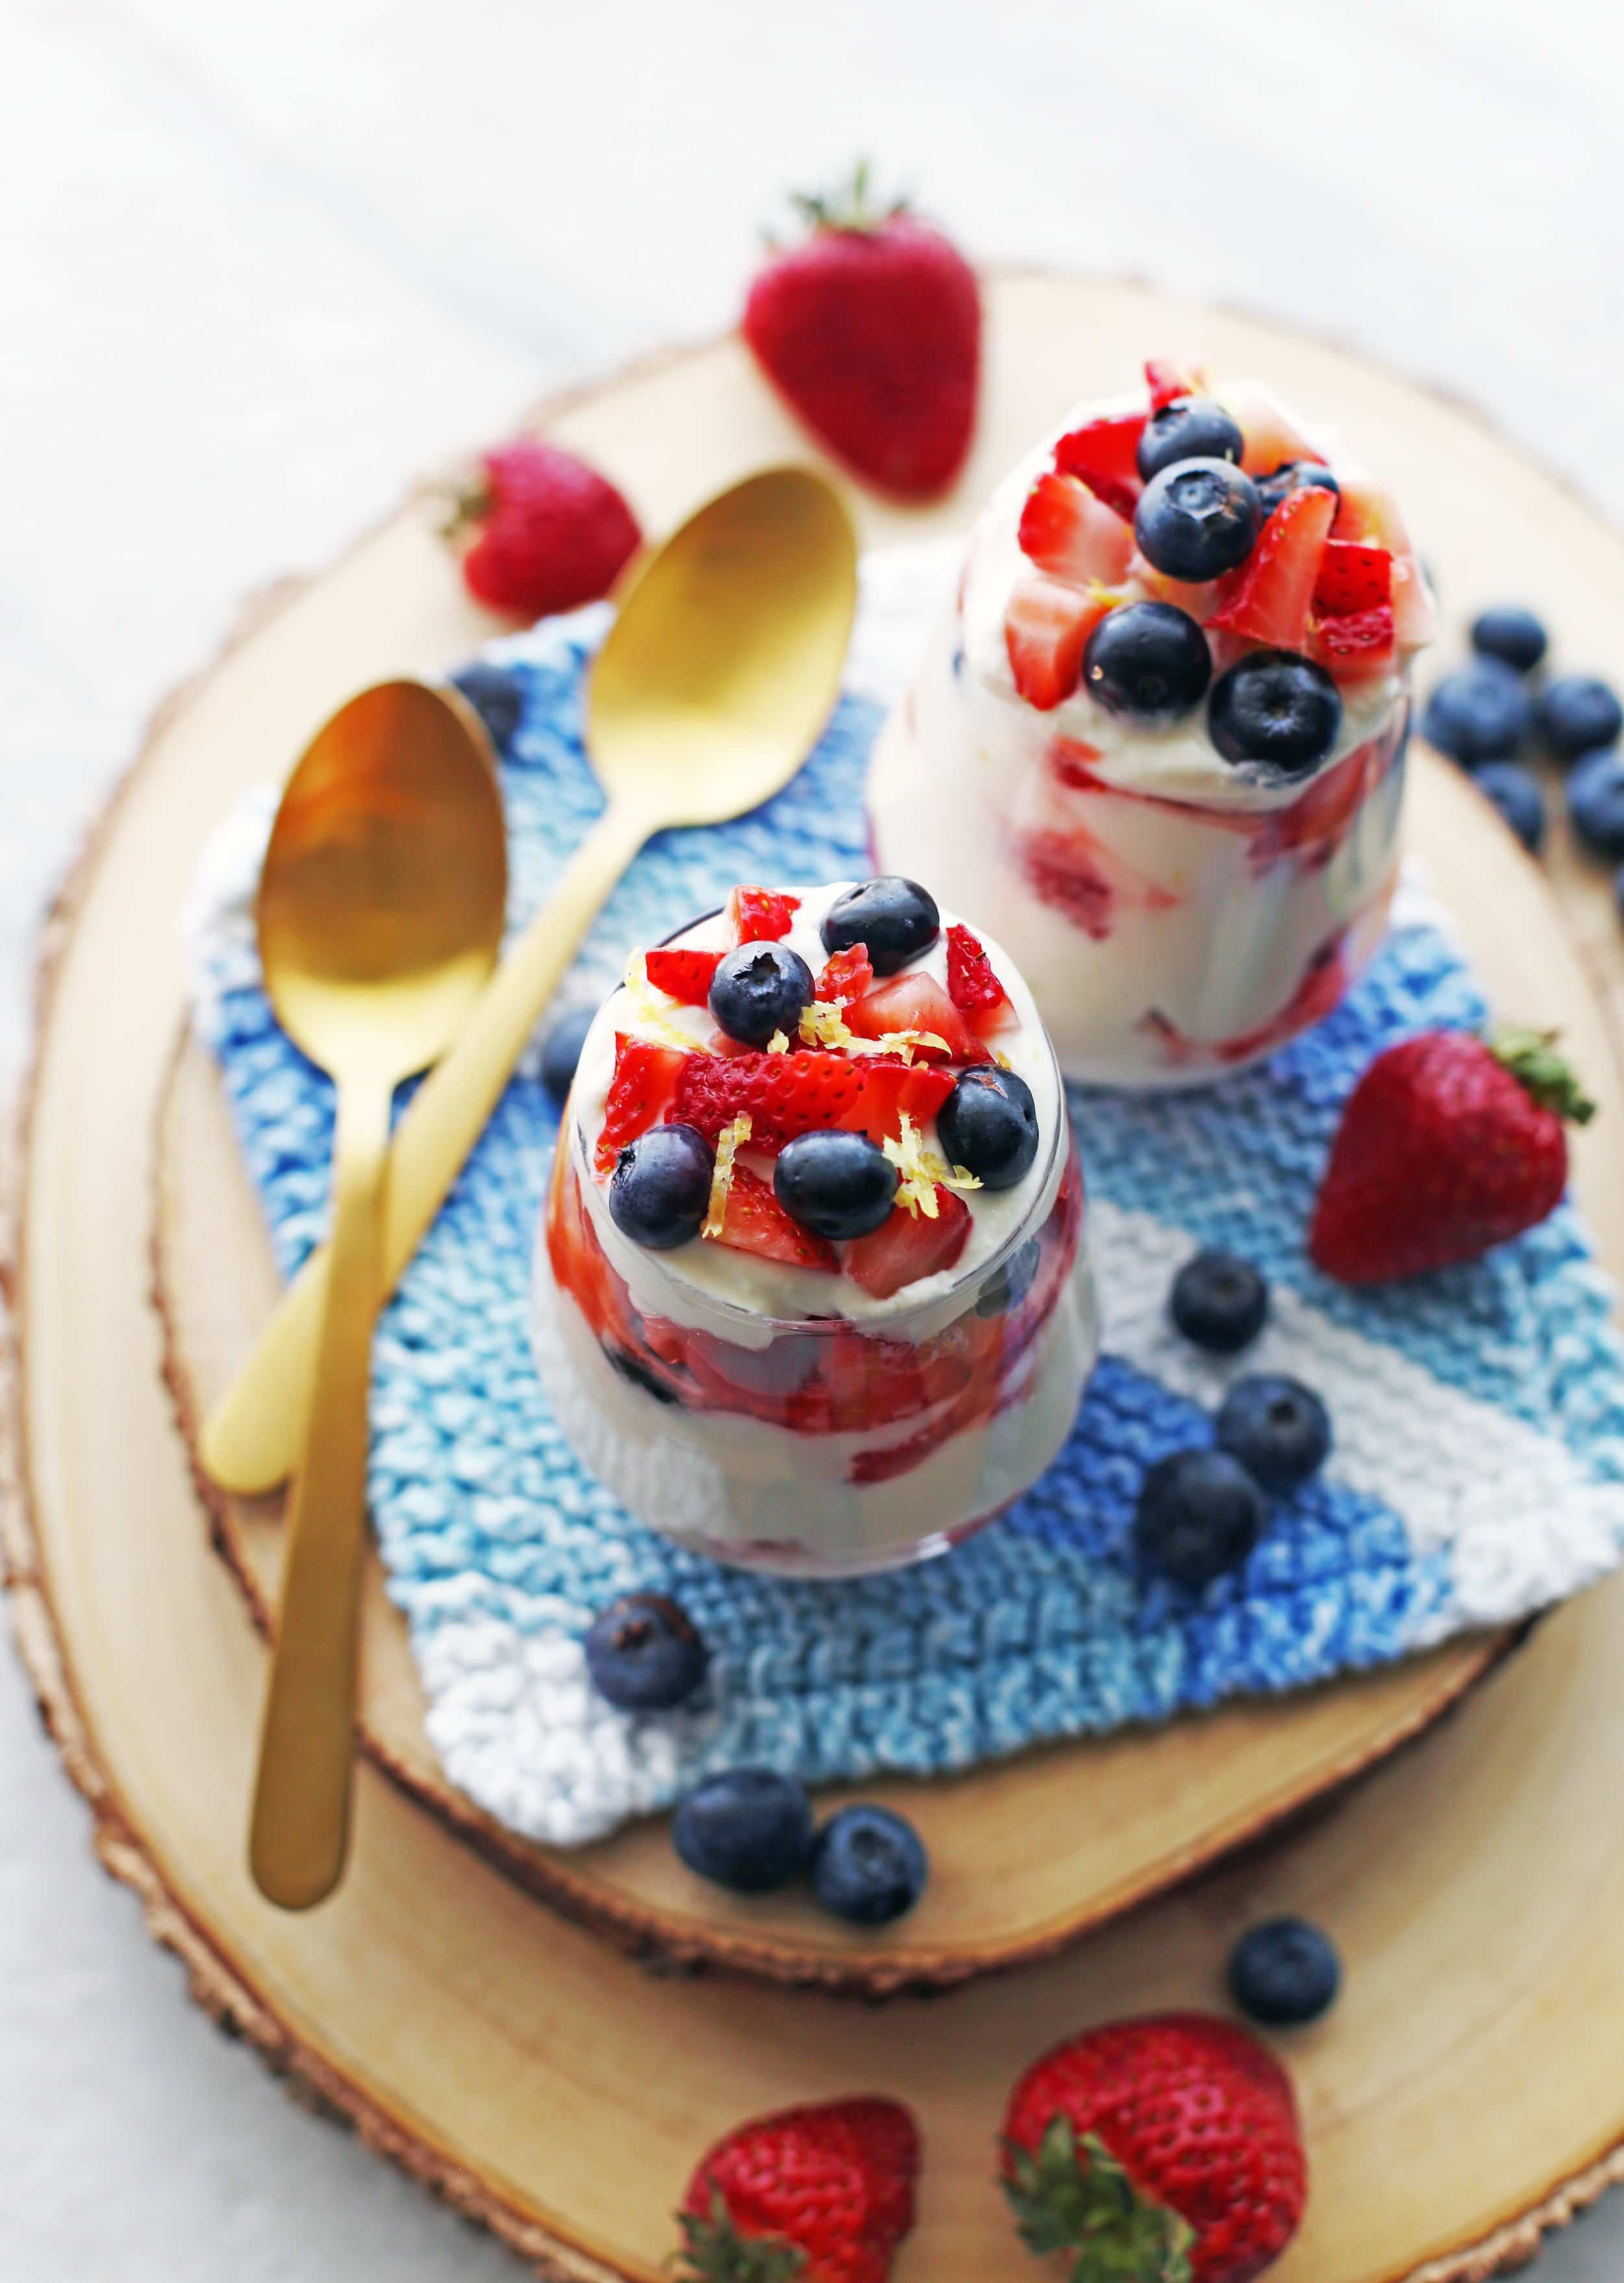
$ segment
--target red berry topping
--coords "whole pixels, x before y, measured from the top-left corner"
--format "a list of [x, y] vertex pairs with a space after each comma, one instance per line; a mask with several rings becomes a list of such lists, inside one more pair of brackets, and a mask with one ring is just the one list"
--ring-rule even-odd
[[684, 2199], [680, 2220], [685, 2245], [677, 2283], [886, 2283], [896, 2249], [913, 2226], [920, 2153], [918, 2131], [909, 2110], [890, 2100], [866, 2096], [787, 2110], [748, 2123], [717, 2144], [696, 2168]]
[[1168, 359], [1154, 358], [1146, 361], [1144, 370], [1149, 390], [1152, 411], [1159, 410], [1180, 397], [1198, 393], [1193, 377]]
[[780, 940], [789, 933], [801, 900], [793, 896], [776, 893], [759, 887], [741, 884], [729, 892], [726, 913], [740, 943], [760, 940]]
[[929, 497], [952, 483], [967, 452], [975, 420], [980, 362], [980, 301], [975, 275], [949, 239], [897, 204], [882, 210], [870, 206], [865, 169], [859, 168], [853, 186], [840, 201], [800, 197], [794, 202], [812, 230], [804, 244], [773, 256], [751, 285], [743, 318], [743, 336], [770, 380], [810, 427], [862, 479], [900, 497]]
[[604, 1122], [594, 1151], [594, 1166], [601, 1174], [612, 1172], [619, 1149], [656, 1123], [670, 1103], [686, 1057], [677, 1050], [617, 1033], [615, 1067], [606, 1099]]
[[979, 939], [964, 924], [954, 923], [947, 929], [947, 986], [953, 1005], [979, 1031], [991, 1026], [994, 1020], [1011, 1009], [1011, 1003]]
[[644, 964], [649, 981], [656, 987], [683, 1004], [699, 1006], [706, 1003], [711, 983], [722, 954], [690, 948], [660, 948], [648, 952]]
[[972, 1215], [960, 1196], [939, 1184], [934, 1190], [937, 1211], [934, 1219], [897, 1205], [879, 1229], [850, 1243], [845, 1258], [846, 1272], [874, 1297], [888, 1298], [909, 1283], [952, 1267], [960, 1256], [969, 1234]]
[[493, 608], [528, 619], [571, 610], [604, 595], [641, 542], [640, 528], [620, 492], [595, 470], [556, 446], [520, 438], [484, 456], [482, 479], [462, 496], [448, 535], [476, 534], [462, 558], [463, 580], [477, 599]]
[[1545, 1219], [1562, 1198], [1568, 1172], [1565, 1118], [1585, 1123], [1594, 1111], [1547, 1036], [1511, 1032], [1495, 1044], [1465, 1032], [1432, 1032], [1408, 1040], [1379, 1054], [1359, 1079], [1345, 1108], [1315, 1207], [1309, 1240], [1310, 1256], [1325, 1273], [1348, 1284], [1369, 1284], [1423, 1274], [1472, 1258]]
[[1313, 608], [1321, 616], [1348, 616], [1377, 608], [1390, 602], [1392, 591], [1392, 557], [1387, 549], [1333, 537], [1325, 543], [1313, 594]]
[[836, 1274], [841, 1264], [831, 1245], [794, 1219], [780, 1203], [772, 1186], [742, 1164], [734, 1164], [719, 1235], [711, 1241], [790, 1265]]
[[891, 978], [847, 1009], [845, 1020], [851, 1032], [859, 1037], [875, 1039], [903, 1031], [929, 1033], [943, 1041], [942, 1048], [917, 1047], [915, 1052], [928, 1058], [961, 1063], [986, 1062], [991, 1059], [988, 1049], [967, 1025], [946, 993], [928, 974], [914, 970]]
[[1358, 681], [1393, 670], [1397, 661], [1395, 615], [1390, 604], [1385, 604], [1351, 615], [1323, 619], [1312, 630], [1310, 652], [1340, 683]]
[[1226, 630], [1270, 647], [1300, 651], [1305, 645], [1311, 602], [1323, 552], [1337, 507], [1336, 495], [1316, 486], [1290, 494], [1267, 520], [1246, 561], [1222, 579], [1220, 605], [1207, 623], [1213, 628]]
[[1135, 414], [1094, 419], [1061, 437], [1054, 448], [1054, 466], [1059, 474], [1080, 477], [1097, 498], [1131, 523], [1143, 485], [1137, 470], [1137, 450], [1146, 423], [1146, 416]]
[[1094, 598], [1073, 587], [1035, 573], [1016, 581], [1006, 609], [1006, 649], [1017, 692], [1038, 710], [1053, 710], [1075, 692], [1080, 684], [1084, 653], [1090, 633], [1109, 608], [1109, 602]]
[[842, 1125], [861, 1098], [866, 1072], [863, 1064], [829, 1052], [797, 1052], [783, 1054], [749, 1053], [720, 1057], [698, 1053], [679, 1057], [669, 1114], [672, 1121], [692, 1125], [711, 1140], [741, 1112], [752, 1117], [751, 1146], [775, 1149], [799, 1133]]
[[1085, 2255], [1075, 2274], [1142, 2279], [1142, 2283], [1249, 2283], [1278, 2256], [1297, 2230], [1306, 2198], [1306, 2167], [1290, 2082], [1270, 2055], [1239, 2028], [1212, 2016], [1174, 2014], [1105, 2024], [1057, 2046], [1034, 2064], [1015, 2087], [1005, 2122], [1005, 2184], [1022, 2238], [1035, 2250], [1074, 2250]]
[[924, 1132], [935, 1119], [956, 1083], [952, 1071], [940, 1065], [917, 1064], [910, 1067], [894, 1060], [874, 1060], [866, 1066], [862, 1090], [857, 1102], [840, 1121], [843, 1126], [866, 1132], [877, 1145], [888, 1139], [901, 1140], [901, 1117], [905, 1111], [916, 1131]]
[[831, 955], [816, 980], [815, 993], [819, 1002], [845, 1005], [866, 993], [873, 986], [874, 973], [865, 944], [857, 943]]
[[1023, 508], [1018, 535], [1022, 551], [1045, 574], [1081, 588], [1098, 582], [1108, 585], [1123, 579], [1134, 550], [1133, 527], [1101, 500], [1078, 477], [1049, 472], [1039, 476]]

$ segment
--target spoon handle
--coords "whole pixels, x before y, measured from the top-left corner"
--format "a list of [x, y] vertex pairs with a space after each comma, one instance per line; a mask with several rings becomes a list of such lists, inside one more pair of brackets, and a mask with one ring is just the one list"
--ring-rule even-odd
[[[400, 1121], [390, 1152], [380, 1302], [394, 1287], [486, 1124], [530, 1036], [593, 919], [656, 821], [629, 804], [613, 804], [579, 845], [556, 888], [500, 965], [453, 1047], [424, 1080]], [[287, 1289], [243, 1369], [208, 1416], [199, 1448], [206, 1470], [221, 1487], [243, 1496], [270, 1491], [287, 1477], [295, 1461], [307, 1413], [327, 1255], [324, 1247], [313, 1255]]]
[[329, 1895], [341, 1877], [348, 1841], [360, 1582], [364, 1535], [371, 1337], [381, 1297], [381, 1210], [392, 1089], [386, 1077], [369, 1074], [340, 1087], [334, 1149], [332, 1232], [316, 1352], [316, 1387], [291, 1501], [281, 1608], [262, 1731], [251, 1825], [250, 1863], [255, 1882], [268, 1899], [288, 1909], [307, 1909]]

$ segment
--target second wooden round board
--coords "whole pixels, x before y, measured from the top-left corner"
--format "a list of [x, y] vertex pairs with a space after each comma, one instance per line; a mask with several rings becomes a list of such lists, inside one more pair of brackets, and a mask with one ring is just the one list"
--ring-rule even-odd
[[[1315, 2176], [1308, 2224], [1278, 2273], [1323, 2283], [1487, 2271], [1604, 2182], [1624, 2124], [1615, 2061], [1624, 1974], [1624, 1838], [1607, 1808], [1624, 1764], [1624, 1586], [1611, 1584], [1555, 1616], [1421, 1744], [1202, 1881], [1037, 1965], [879, 2014], [827, 1996], [719, 1978], [657, 1982], [524, 1890], [565, 1873], [584, 1886], [570, 1906], [679, 1960], [717, 1941], [741, 1962], [819, 1976], [853, 1969], [838, 1930], [718, 1906], [673, 1872], [654, 1827], [540, 1874], [447, 1798], [422, 1743], [416, 1687], [381, 1598], [370, 1617], [368, 1724], [413, 1791], [362, 1768], [352, 1876], [329, 1909], [289, 1921], [253, 1894], [241, 1841], [265, 1659], [236, 1584], [217, 1562], [161, 1375], [167, 1340], [152, 1303], [152, 1201], [159, 1197], [168, 1363], [193, 1401], [242, 1350], [269, 1297], [266, 1260], [206, 1064], [176, 1050], [183, 985], [172, 926], [203, 836], [244, 784], [284, 767], [325, 710], [369, 678], [449, 665], [486, 633], [416, 509], [258, 624], [162, 721], [58, 914], [28, 1120], [16, 1272], [21, 1498], [10, 1521], [19, 1628], [70, 1766], [97, 1803], [103, 1852], [146, 1894], [159, 1930], [188, 1954], [199, 1991], [416, 2170], [566, 2275], [651, 2278], [672, 2243], [669, 2212], [703, 2145], [744, 2114], [789, 2100], [874, 2086], [914, 2103], [928, 2142], [921, 2226], [897, 2272], [941, 2283], [1019, 2274], [1023, 2264], [991, 2181], [991, 2142], [1008, 2083], [1045, 2041], [1086, 2020], [1154, 2004], [1218, 2002], [1222, 1955], [1238, 1927], [1266, 1909], [1301, 1908], [1334, 1928], [1349, 1968], [1341, 2007], [1293, 2048]], [[1377, 1680], [1101, 1745], [1047, 1753], [907, 1797], [946, 1868], [892, 1979], [940, 1979], [1050, 1947], [1376, 1757], [1482, 1673], [1494, 1645], [1469, 1642]], [[1201, 350], [1220, 370], [1262, 372], [1335, 421], [1399, 486], [1453, 607], [1484, 601], [1489, 576], [1545, 607], [1578, 663], [1620, 666], [1624, 547], [1466, 414], [1325, 347], [1122, 287], [1016, 277], [991, 285], [988, 397], [976, 461], [946, 517], [960, 522], [1002, 464], [1072, 397], [1120, 384], [1147, 350]], [[1624, 1103], [1600, 1007], [1544, 886], [1465, 781], [1427, 764], [1417, 772], [1412, 830], [1505, 1011], [1562, 1024], [1604, 1110], [1578, 1153], [1579, 1187], [1612, 1262], [1624, 1262], [1624, 1196], [1614, 1175]], [[549, 427], [607, 465], [657, 529], [742, 469], [804, 449], [733, 343], [653, 364], [548, 416]], [[274, 1532], [264, 1516], [223, 1516], [239, 1561], [264, 1591]], [[1599, 961], [1605, 896], [1558, 853], [1563, 887]], [[863, 511], [870, 538], [926, 527], [923, 519]]]

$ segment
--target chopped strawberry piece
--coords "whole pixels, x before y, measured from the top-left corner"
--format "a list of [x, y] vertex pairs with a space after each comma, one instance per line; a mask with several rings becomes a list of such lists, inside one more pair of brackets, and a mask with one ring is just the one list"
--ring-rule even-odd
[[1131, 525], [1099, 498], [1078, 476], [1049, 472], [1039, 476], [1024, 505], [1019, 528], [1019, 545], [1027, 557], [1049, 576], [1084, 588], [1092, 582], [1111, 584], [1123, 578], [1135, 547]]
[[859, 1099], [866, 1074], [863, 1064], [822, 1051], [782, 1054], [749, 1053], [726, 1057], [698, 1053], [672, 1058], [678, 1064], [668, 1120], [693, 1125], [712, 1141], [736, 1115], [748, 1112], [752, 1119], [751, 1146], [777, 1148], [799, 1133], [840, 1125]]
[[1016, 581], [1005, 616], [1006, 648], [1016, 688], [1021, 696], [1040, 711], [1052, 710], [1076, 690], [1081, 682], [1083, 658], [1089, 635], [1110, 605], [1092, 599], [1074, 588], [1035, 573]]
[[1324, 456], [1293, 425], [1270, 392], [1254, 384], [1245, 384], [1226, 393], [1228, 408], [1243, 432], [1243, 449], [1240, 464], [1245, 472], [1254, 475], [1270, 474], [1289, 463], [1306, 461], [1325, 465]]
[[988, 1028], [998, 1019], [1013, 1012], [1010, 1001], [979, 939], [964, 924], [955, 923], [947, 929], [947, 986], [953, 1006], [979, 1031]]
[[1392, 557], [1391, 596], [1396, 641], [1406, 647], [1418, 648], [1431, 641], [1436, 631], [1436, 614], [1431, 594], [1395, 501], [1383, 487], [1365, 479], [1351, 479], [1343, 481], [1341, 501], [1333, 531], [1336, 537], [1384, 547]]
[[1313, 629], [1311, 653], [1340, 683], [1367, 679], [1392, 670], [1396, 663], [1395, 614], [1390, 604], [1384, 604], [1350, 615], [1324, 619]]
[[1312, 599], [1316, 612], [1325, 617], [1350, 615], [1379, 607], [1391, 600], [1393, 559], [1386, 549], [1333, 537], [1328, 538], [1321, 559]]
[[917, 1130], [923, 1132], [932, 1124], [956, 1083], [952, 1071], [941, 1065], [918, 1064], [911, 1066], [890, 1060], [872, 1062], [867, 1067], [861, 1094], [857, 1103], [839, 1122], [846, 1127], [866, 1132], [877, 1145], [888, 1139], [901, 1140], [901, 1115], [905, 1112]]
[[1154, 358], [1146, 361], [1144, 369], [1149, 390], [1152, 412], [1159, 410], [1180, 397], [1194, 393], [1193, 378], [1169, 360]]
[[706, 1004], [711, 983], [722, 954], [695, 949], [664, 948], [651, 950], [646, 954], [645, 968], [649, 981], [656, 987], [683, 1004], [697, 1006]]
[[902, 1031], [928, 1032], [942, 1040], [945, 1050], [922, 1048], [915, 1050], [929, 1058], [973, 1063], [988, 1061], [991, 1057], [943, 988], [925, 973], [915, 970], [891, 978], [846, 1009], [846, 1021], [851, 1031], [859, 1037], [874, 1039]]
[[953, 1191], [939, 1184], [934, 1191], [937, 1212], [934, 1219], [897, 1205], [879, 1229], [851, 1243], [845, 1257], [845, 1269], [863, 1289], [877, 1298], [890, 1297], [907, 1284], [952, 1267], [962, 1252], [969, 1233], [971, 1216], [962, 1199]]
[[617, 1033], [615, 1066], [605, 1103], [605, 1119], [594, 1151], [594, 1165], [601, 1174], [612, 1171], [619, 1149], [654, 1124], [671, 1101], [686, 1058], [679, 1050]]
[[773, 892], [758, 887], [741, 885], [731, 891], [727, 906], [727, 917], [741, 944], [751, 941], [781, 939], [789, 932], [800, 899]]
[[820, 1002], [844, 1005], [864, 995], [872, 986], [874, 976], [865, 946], [859, 942], [836, 953], [828, 961], [817, 979], [814, 994]]
[[1137, 449], [1145, 425], [1145, 415], [1134, 414], [1094, 419], [1061, 438], [1054, 449], [1053, 463], [1058, 473], [1081, 478], [1097, 497], [1123, 518], [1131, 520], [1143, 487], [1137, 468]]
[[809, 1269], [837, 1274], [841, 1263], [828, 1243], [796, 1221], [780, 1203], [771, 1185], [747, 1166], [734, 1163], [720, 1232], [715, 1241], [732, 1248]]
[[1336, 510], [1335, 495], [1318, 487], [1307, 487], [1288, 495], [1264, 525], [1248, 558], [1224, 580], [1224, 597], [1208, 624], [1260, 643], [1300, 651], [1306, 638], [1310, 604], [1325, 544]]

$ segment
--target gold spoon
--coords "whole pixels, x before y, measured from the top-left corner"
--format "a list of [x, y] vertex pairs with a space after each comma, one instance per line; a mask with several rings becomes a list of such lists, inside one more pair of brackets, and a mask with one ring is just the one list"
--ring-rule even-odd
[[318, 1398], [298, 1424], [304, 1443], [292, 1493], [281, 1609], [260, 1744], [250, 1835], [250, 1866], [262, 1893], [285, 1908], [307, 1908], [330, 1894], [341, 1874], [348, 1835], [359, 1589], [364, 1529], [369, 1367], [373, 1326], [384, 1295], [379, 1239], [391, 1105], [395, 1086], [439, 1056], [460, 1029], [496, 961], [506, 898], [505, 824], [487, 738], [462, 700], [418, 682], [400, 680], [364, 690], [319, 730], [289, 780], [273, 827], [260, 884], [256, 922], [266, 987], [283, 1029], [337, 1084], [330, 1266], [311, 1321]]
[[[486, 1125], [520, 1054], [603, 900], [646, 838], [658, 829], [719, 823], [758, 805], [787, 783], [817, 738], [836, 695], [856, 600], [856, 542], [848, 516], [830, 486], [812, 471], [781, 467], [742, 480], [696, 511], [637, 572], [591, 675], [586, 713], [586, 743], [609, 803], [548, 900], [508, 954], [458, 1039], [403, 1115], [392, 1148], [384, 1233], [384, 1284], [392, 1289]], [[307, 1406], [325, 1253], [317, 1253], [286, 1291], [241, 1374], [209, 1415], [200, 1445], [205, 1468], [218, 1484], [242, 1495], [270, 1491], [291, 1471]]]

